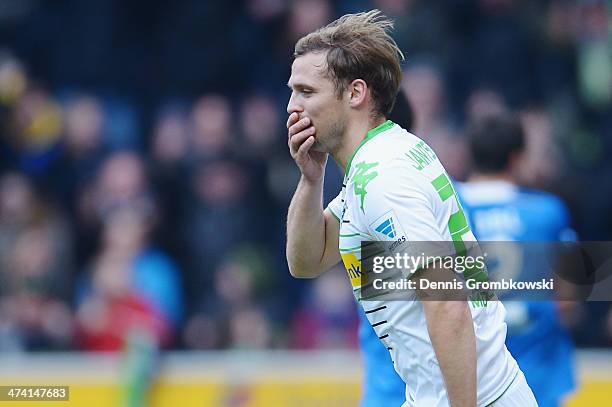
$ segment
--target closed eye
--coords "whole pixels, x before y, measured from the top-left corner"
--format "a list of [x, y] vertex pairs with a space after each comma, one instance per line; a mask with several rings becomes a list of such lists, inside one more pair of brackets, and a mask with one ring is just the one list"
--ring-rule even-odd
[[300, 93], [305, 94], [311, 94], [315, 91], [313, 89], [303, 84], [295, 83], [297, 84], [289, 84], [288, 82], [287, 86], [288, 86], [290, 90]]

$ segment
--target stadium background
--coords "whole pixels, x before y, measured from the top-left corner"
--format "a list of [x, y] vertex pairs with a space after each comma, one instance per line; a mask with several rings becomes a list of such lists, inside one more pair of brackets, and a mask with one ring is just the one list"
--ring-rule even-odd
[[[299, 176], [286, 148], [285, 112], [292, 47], [297, 38], [343, 14], [377, 7], [396, 20], [395, 38], [406, 55], [403, 86], [415, 109], [415, 133], [432, 145], [451, 174], [461, 181], [470, 171], [463, 133], [468, 121], [496, 111], [518, 111], [528, 136], [528, 159], [521, 174], [523, 183], [557, 193], [569, 206], [576, 231], [582, 240], [611, 240], [612, 225], [612, 5], [602, 0], [442, 0], [249, 0], [235, 1], [1, 0], [0, 9], [0, 384], [71, 384], [71, 405], [137, 405], [151, 382], [151, 406], [172, 405], [178, 396], [188, 405], [354, 405], [359, 396], [360, 364], [355, 333], [358, 322], [353, 299], [342, 271], [336, 270], [313, 282], [290, 279], [284, 259], [285, 212]], [[571, 405], [606, 405], [612, 395], [612, 313], [609, 303], [585, 303], [570, 321], [579, 352], [580, 387]], [[329, 164], [325, 200], [331, 200], [340, 186], [340, 170]]]

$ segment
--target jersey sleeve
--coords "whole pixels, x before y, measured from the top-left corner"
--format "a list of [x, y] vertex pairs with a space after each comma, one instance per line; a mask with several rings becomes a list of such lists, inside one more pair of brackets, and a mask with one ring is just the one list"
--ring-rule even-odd
[[447, 240], [443, 236], [435, 215], [433, 197], [425, 179], [415, 180], [414, 173], [407, 168], [407, 164], [399, 159], [381, 166], [376, 177], [367, 186], [363, 209], [367, 223], [369, 231], [376, 240], [388, 240], [395, 241], [402, 238], [415, 242], [442, 241]]
[[393, 258], [397, 255], [413, 259], [409, 270], [405, 268], [397, 270], [407, 277], [436, 259], [444, 258], [456, 252], [450, 236], [444, 237], [445, 230], [438, 223], [438, 217], [443, 220], [445, 213], [435, 213], [434, 211], [446, 210], [442, 202], [435, 202], [435, 191], [426, 177], [410, 170], [402, 160], [394, 160], [394, 162], [386, 163], [377, 170], [378, 174], [367, 184], [363, 210], [369, 234], [374, 240], [394, 242], [384, 246], [385, 255]]
[[342, 192], [340, 192], [328, 205], [326, 209], [327, 210], [328, 210], [339, 222], [341, 217], [342, 211]]

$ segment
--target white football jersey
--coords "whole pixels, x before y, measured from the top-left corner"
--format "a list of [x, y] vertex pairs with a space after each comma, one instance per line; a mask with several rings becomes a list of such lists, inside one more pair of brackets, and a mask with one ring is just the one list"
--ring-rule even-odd
[[[348, 162], [341, 192], [327, 207], [340, 222], [339, 249], [355, 293], [375, 331], [390, 353], [396, 370], [406, 383], [407, 404], [411, 406], [449, 406], [444, 380], [429, 337], [423, 306], [414, 292], [408, 292], [409, 300], [360, 300], [360, 289], [362, 284], [360, 246], [362, 241], [396, 241], [403, 251], [418, 257], [420, 253], [410, 253], [410, 242], [431, 242], [452, 241], [457, 250], [464, 241], [475, 240], [446, 171], [431, 148], [423, 141], [392, 122], [387, 121], [369, 132]], [[487, 406], [503, 394], [519, 371], [518, 365], [505, 346], [506, 329], [504, 308], [500, 301], [485, 301], [478, 304], [470, 303], [477, 345], [477, 406]]]

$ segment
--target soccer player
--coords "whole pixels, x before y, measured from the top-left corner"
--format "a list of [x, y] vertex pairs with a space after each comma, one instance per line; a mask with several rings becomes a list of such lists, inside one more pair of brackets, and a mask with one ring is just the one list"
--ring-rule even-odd
[[[400, 59], [402, 55], [389, 33], [392, 23], [375, 10], [366, 13], [350, 14], [300, 39], [296, 44], [289, 86], [292, 91], [288, 106], [288, 143], [290, 152], [301, 172], [301, 178], [289, 208], [287, 226], [287, 261], [293, 277], [314, 278], [342, 260], [352, 275], [351, 281], [356, 297], [360, 298], [361, 282], [360, 242], [395, 240], [402, 249], [410, 251], [411, 241], [448, 241], [459, 246], [474, 239], [445, 170], [433, 151], [423, 141], [387, 119], [401, 82]], [[365, 314], [394, 361], [395, 369], [407, 385], [405, 406], [533, 406], [537, 404], [522, 372], [504, 345], [506, 330], [503, 305], [498, 301], [420, 301], [415, 294], [410, 301], [362, 301]], [[343, 189], [325, 210], [321, 207], [324, 169], [329, 154], [345, 170]], [[417, 274], [427, 280], [444, 271], [426, 265]]]
[[[573, 240], [575, 233], [570, 229], [568, 212], [564, 204], [556, 196], [540, 191], [518, 187], [516, 178], [525, 144], [523, 130], [519, 121], [511, 115], [494, 115], [475, 123], [467, 130], [473, 165], [473, 173], [467, 183], [458, 185], [458, 191], [466, 214], [470, 220], [474, 233], [479, 240], [502, 241], [546, 241]], [[509, 309], [507, 346], [520, 365], [541, 407], [558, 406], [564, 396], [574, 388], [573, 357], [574, 346], [568, 333], [561, 321], [557, 303], [550, 301], [508, 301], [505, 306]], [[537, 267], [533, 258], [517, 265], [522, 273], [529, 273], [531, 267]], [[519, 245], [512, 245], [515, 251], [527, 246]]]

